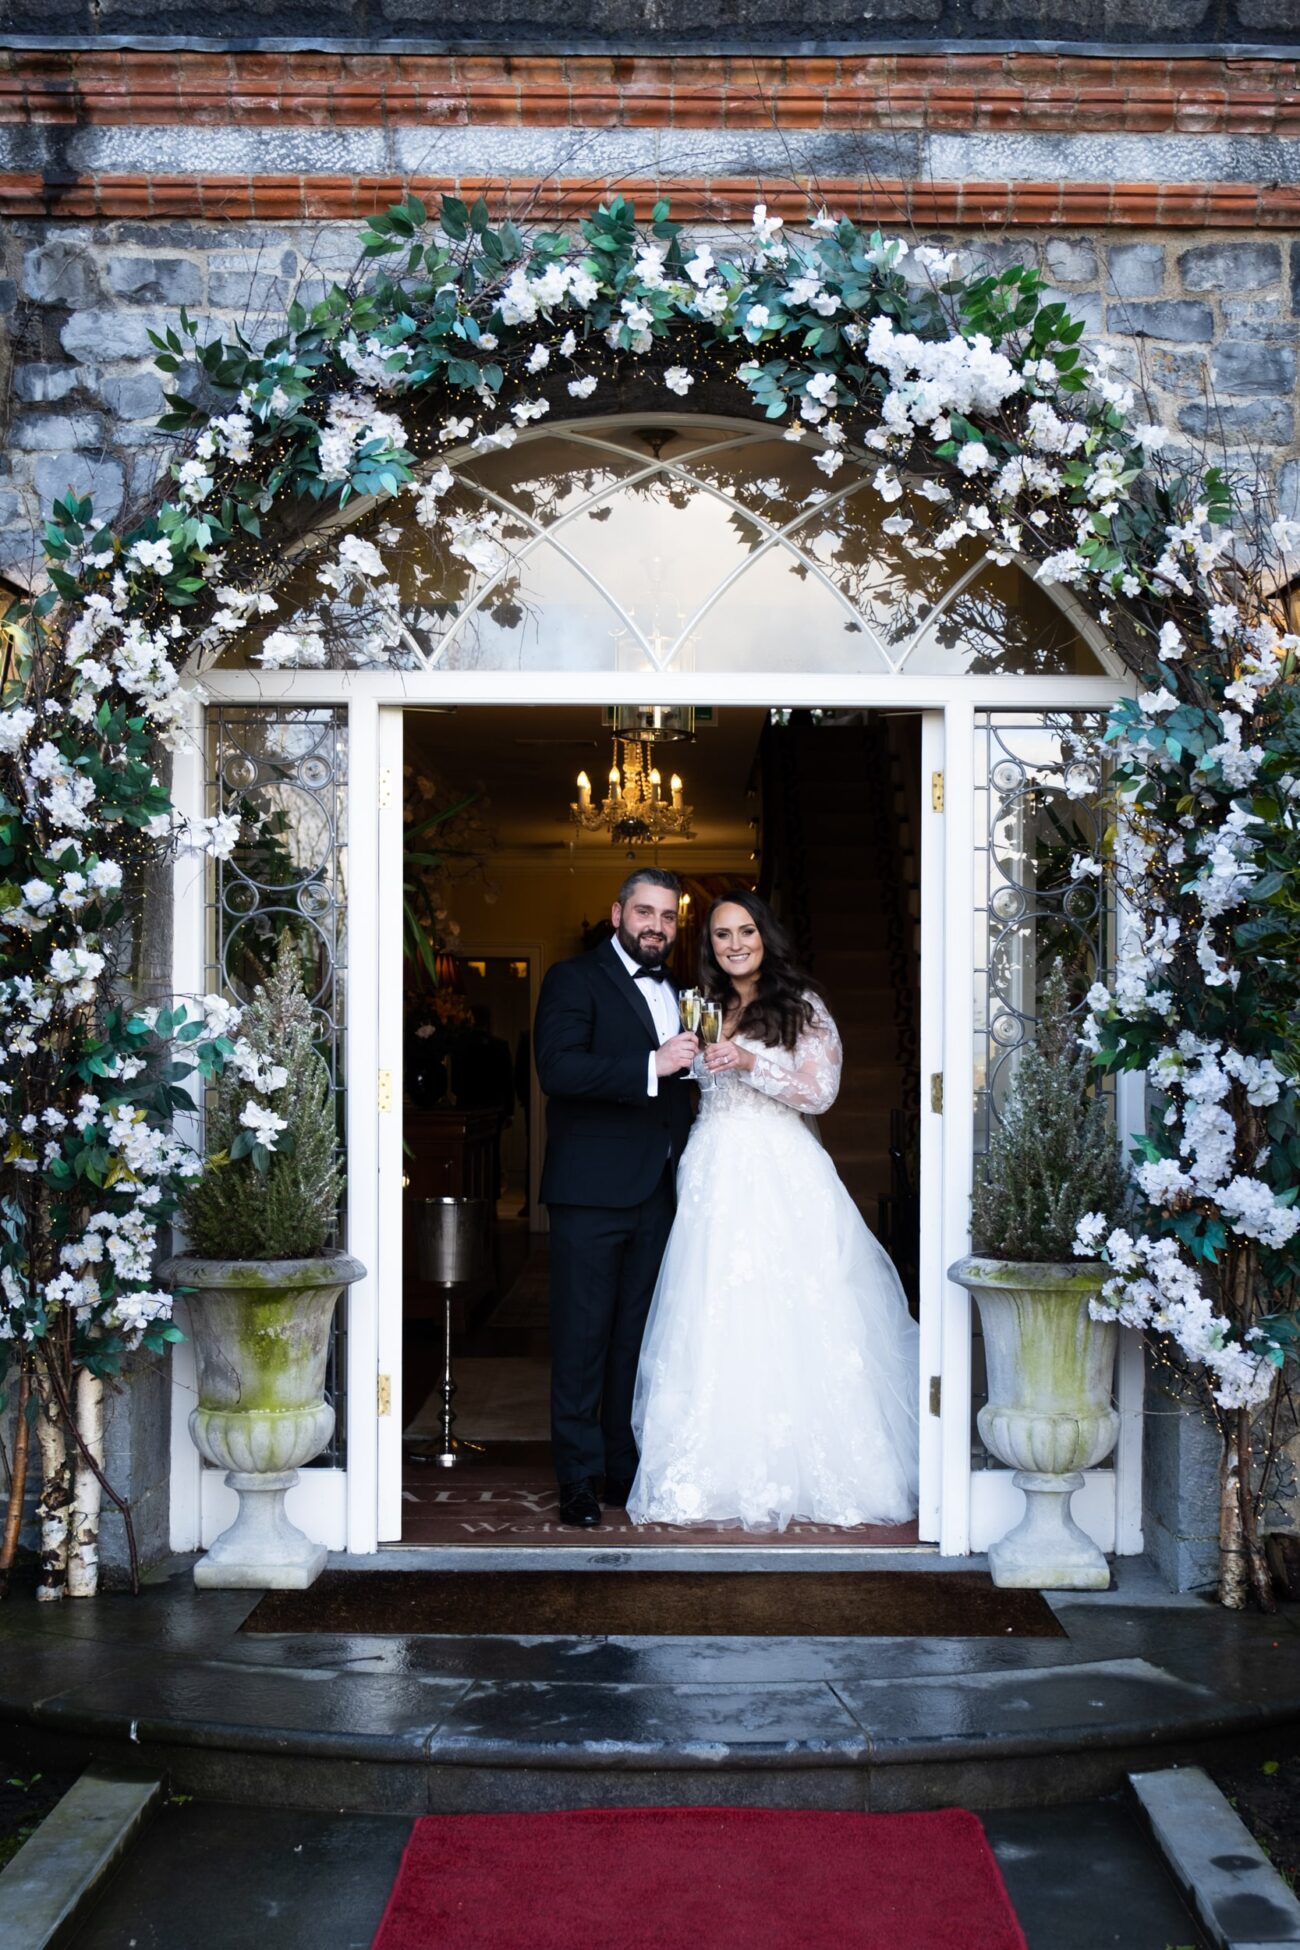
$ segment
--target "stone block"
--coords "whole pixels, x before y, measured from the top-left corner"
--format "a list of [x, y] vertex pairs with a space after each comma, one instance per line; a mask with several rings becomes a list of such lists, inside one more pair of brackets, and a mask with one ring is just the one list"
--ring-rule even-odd
[[1113, 303], [1108, 307], [1107, 324], [1109, 332], [1181, 343], [1210, 343], [1214, 332], [1213, 315], [1209, 306], [1201, 302], [1186, 300], [1157, 300], [1149, 302]]
[[1046, 245], [1044, 255], [1045, 268], [1048, 276], [1058, 283], [1085, 283], [1096, 279], [1098, 267], [1095, 247], [1085, 238], [1053, 238]]
[[285, 311], [294, 293], [290, 282], [271, 273], [213, 269], [209, 277], [209, 303], [213, 309], [238, 312], [274, 310], [279, 315]]
[[109, 281], [114, 292], [128, 302], [138, 304], [194, 305], [203, 301], [203, 273], [199, 265], [186, 259], [129, 256], [110, 258], [108, 268]]
[[14, 376], [14, 392], [21, 401], [36, 404], [56, 403], [75, 393], [86, 384], [88, 376], [84, 368], [69, 365], [39, 362], [18, 366]]
[[1190, 292], [1215, 292], [1234, 293], [1266, 287], [1278, 282], [1282, 275], [1281, 246], [1273, 242], [1219, 243], [1190, 249], [1179, 254], [1177, 262], [1184, 289]]
[[17, 302], [17, 285], [15, 280], [11, 278], [0, 278], [0, 316], [8, 316], [15, 310]]
[[38, 303], [65, 306], [74, 310], [84, 310], [101, 303], [102, 289], [92, 253], [81, 244], [58, 240], [29, 251], [24, 257], [22, 271], [22, 288], [25, 295]]
[[1290, 248], [1290, 308], [1293, 315], [1300, 316], [1300, 241], [1293, 241]]
[[1112, 246], [1107, 252], [1107, 289], [1118, 297], [1151, 297], [1163, 291], [1165, 276], [1165, 251], [1160, 244], [1133, 243]]
[[105, 440], [105, 425], [101, 416], [92, 414], [28, 413], [17, 416], [10, 426], [8, 436], [10, 446], [15, 450], [55, 453], [102, 447]]
[[1212, 372], [1215, 386], [1224, 393], [1259, 393], [1290, 394], [1296, 389], [1297, 357], [1295, 346], [1229, 339], [1221, 342], [1213, 351]]
[[40, 457], [35, 469], [34, 482], [43, 510], [71, 490], [80, 496], [90, 495], [93, 499], [95, 516], [101, 521], [111, 521], [122, 508], [125, 490], [125, 478], [122, 466], [114, 461], [95, 460], [79, 453], [62, 453]]
[[1064, 303], [1071, 318], [1083, 321], [1086, 336], [1091, 339], [1100, 336], [1103, 329], [1103, 308], [1100, 292], [1084, 290], [1069, 291], [1046, 288], [1042, 295], [1043, 302], [1048, 304], [1056, 302]]
[[1293, 406], [1288, 400], [1262, 398], [1223, 404], [1201, 401], [1191, 402], [1179, 411], [1178, 423], [1183, 432], [1196, 438], [1225, 443], [1231, 440], [1259, 440], [1277, 447], [1289, 446], [1294, 438], [1295, 419]]
[[1173, 1590], [1202, 1589], [1215, 1583], [1218, 1575], [1218, 1543], [1217, 1538], [1219, 1441], [1212, 1426], [1197, 1408], [1186, 1403], [1167, 1390], [1160, 1370], [1148, 1364], [1147, 1411], [1144, 1421], [1143, 1491], [1143, 1531], [1147, 1551]]
[[1150, 382], [1160, 391], [1179, 396], [1200, 394], [1205, 390], [1207, 363], [1206, 354], [1199, 352], [1180, 351], [1158, 346], [1143, 346], [1140, 365]]
[[135, 421], [155, 419], [165, 410], [164, 390], [161, 381], [148, 372], [103, 379], [99, 388], [100, 396], [115, 418], [121, 421]]
[[1277, 480], [1277, 501], [1279, 514], [1293, 520], [1300, 520], [1300, 460], [1292, 459], [1285, 462], [1279, 470]]
[[150, 357], [154, 351], [149, 338], [149, 329], [162, 330], [162, 324], [156, 317], [102, 310], [78, 310], [61, 326], [60, 341], [64, 350], [74, 357], [104, 361], [140, 359]]

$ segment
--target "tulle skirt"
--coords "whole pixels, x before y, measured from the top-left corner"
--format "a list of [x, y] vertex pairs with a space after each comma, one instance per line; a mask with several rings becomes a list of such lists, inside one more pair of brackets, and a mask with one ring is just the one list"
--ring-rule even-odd
[[632, 1417], [641, 1462], [627, 1510], [634, 1521], [782, 1531], [793, 1519], [838, 1526], [901, 1523], [916, 1514], [918, 1461], [917, 1396], [918, 1334], [892, 1263], [863, 1221], [816, 1136], [797, 1114], [773, 1103], [747, 1103], [737, 1095], [729, 1103], [764, 1114], [728, 1114], [707, 1104], [695, 1127], [679, 1172], [678, 1209], [652, 1303], [640, 1360]]

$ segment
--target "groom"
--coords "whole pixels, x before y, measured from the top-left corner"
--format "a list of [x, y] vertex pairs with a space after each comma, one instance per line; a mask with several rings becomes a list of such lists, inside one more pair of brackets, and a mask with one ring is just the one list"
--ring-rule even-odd
[[539, 1195], [549, 1209], [553, 1456], [559, 1482], [561, 1523], [586, 1529], [601, 1524], [600, 1478], [607, 1507], [626, 1504], [638, 1459], [630, 1421], [643, 1329], [674, 1214], [675, 1173], [691, 1117], [686, 1078], [699, 1045], [694, 1035], [679, 1031], [677, 999], [663, 964], [676, 936], [680, 885], [673, 873], [644, 867], [628, 877], [610, 911], [615, 935], [593, 952], [550, 968], [543, 983], [535, 1025], [536, 1068], [547, 1099], [547, 1147]]

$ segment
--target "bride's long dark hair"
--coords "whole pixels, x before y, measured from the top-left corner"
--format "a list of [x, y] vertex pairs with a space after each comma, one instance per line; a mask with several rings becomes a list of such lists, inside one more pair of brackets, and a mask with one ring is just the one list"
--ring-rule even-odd
[[725, 1008], [734, 993], [730, 976], [721, 968], [713, 949], [711, 923], [720, 906], [731, 904], [743, 907], [758, 928], [764, 951], [756, 993], [731, 1032], [750, 1036], [770, 1047], [793, 1048], [800, 1034], [814, 1022], [814, 1012], [808, 993], [820, 992], [798, 963], [789, 936], [763, 898], [743, 888], [724, 893], [714, 900], [705, 919], [700, 948], [700, 985], [705, 995]]

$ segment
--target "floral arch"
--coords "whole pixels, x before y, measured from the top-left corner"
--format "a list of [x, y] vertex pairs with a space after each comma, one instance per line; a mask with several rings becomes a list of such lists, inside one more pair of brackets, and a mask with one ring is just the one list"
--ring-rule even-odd
[[[528, 574], [563, 531], [492, 484], [490, 466], [531, 432], [586, 412], [759, 417], [791, 444], [818, 500], [777, 524], [737, 490], [725, 518], [742, 529], [735, 589], [766, 559], [788, 561], [852, 640], [892, 667], [934, 651], [964, 598], [1009, 572], [1026, 604], [1053, 590], [1090, 621], [1086, 635], [1141, 686], [1109, 715], [1117, 813], [1102, 860], [1128, 916], [1116, 979], [1090, 995], [1084, 1032], [1105, 1066], [1148, 1070], [1164, 1097], [1164, 1120], [1138, 1136], [1133, 1215], [1081, 1215], [1080, 1246], [1112, 1261], [1102, 1305], [1169, 1338], [1203, 1384], [1225, 1434], [1226, 1587], [1240, 1599], [1242, 1554], [1264, 1602], [1251, 1412], [1275, 1396], [1291, 1356], [1300, 1268], [1295, 1028], [1300, 938], [1296, 650], [1272, 593], [1300, 528], [1275, 521], [1252, 486], [1172, 452], [1134, 394], [1028, 268], [969, 275], [952, 256], [820, 213], [797, 235], [757, 206], [751, 231], [728, 245], [686, 235], [660, 204], [645, 227], [621, 198], [564, 231], [532, 234], [447, 197], [436, 222], [411, 198], [370, 221], [361, 248], [379, 275], [336, 288], [266, 345], [210, 340], [187, 315], [155, 341], [163, 371], [200, 374], [197, 395], [173, 394], [162, 427], [183, 437], [166, 497], [117, 534], [72, 496], [54, 506], [46, 536], [50, 588], [5, 624], [19, 651], [0, 715], [0, 899], [6, 1160], [0, 1248], [0, 1331], [43, 1407], [47, 1485], [70, 1480], [70, 1437], [89, 1477], [104, 1478], [73, 1401], [135, 1347], [175, 1336], [152, 1272], [158, 1230], [199, 1161], [171, 1125], [187, 1067], [246, 1061], [219, 997], [139, 1013], [115, 1005], [130, 912], [152, 860], [177, 841], [227, 853], [236, 837], [221, 817], [178, 834], [158, 745], [184, 736], [183, 672], [228, 652], [284, 668], [345, 658], [339, 608], [373, 615], [374, 656], [430, 662], [497, 604], [528, 608], [506, 579]], [[46, 1559], [49, 1596], [65, 1588], [68, 1497], [55, 1495]], [[632, 615], [638, 655], [665, 633], [680, 665], [692, 617], [674, 634]], [[398, 507], [424, 532], [424, 559], [403, 559]], [[876, 540], [856, 561], [838, 530], [859, 515]], [[718, 580], [700, 625], [724, 615]], [[893, 638], [881, 604], [907, 622]]]

